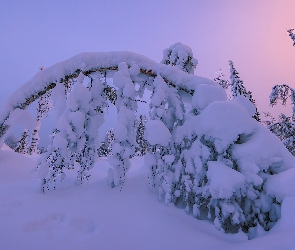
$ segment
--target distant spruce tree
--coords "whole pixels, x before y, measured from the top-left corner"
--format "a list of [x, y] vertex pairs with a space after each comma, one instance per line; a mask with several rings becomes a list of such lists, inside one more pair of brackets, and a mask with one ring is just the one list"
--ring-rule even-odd
[[292, 107], [292, 115], [291, 117], [281, 114], [278, 119], [273, 118], [267, 122], [267, 126], [270, 130], [272, 132], [280, 138], [288, 150], [295, 156], [295, 90], [289, 86], [284, 84], [285, 85], [275, 85], [272, 90], [270, 97], [270, 102], [271, 106], [276, 105], [279, 101], [283, 105], [287, 105], [287, 100], [290, 99]]
[[289, 35], [293, 41], [293, 45], [295, 48], [295, 34], [293, 33], [294, 29], [290, 29], [286, 31], [290, 34]]
[[258, 111], [256, 106], [255, 101], [252, 96], [252, 92], [251, 91], [247, 91], [245, 87], [244, 86], [243, 81], [240, 79], [239, 74], [235, 68], [233, 63], [230, 59], [229, 63], [230, 69], [231, 88], [231, 92], [233, 97], [234, 98], [240, 95], [244, 96], [250, 100], [254, 105], [256, 109], [256, 111], [254, 115], [253, 114], [253, 118], [260, 122], [260, 115]]

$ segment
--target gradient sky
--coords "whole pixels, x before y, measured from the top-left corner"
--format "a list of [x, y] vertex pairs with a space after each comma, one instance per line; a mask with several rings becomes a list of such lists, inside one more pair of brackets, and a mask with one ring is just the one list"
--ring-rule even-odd
[[179, 41], [191, 47], [195, 56], [199, 61], [195, 74], [211, 78], [216, 77], [215, 72], [221, 69], [225, 75], [229, 76], [228, 59], [233, 61], [247, 89], [251, 91], [260, 111], [270, 110], [268, 98], [273, 84], [287, 84], [295, 88], [295, 49], [286, 31], [290, 28], [295, 28], [295, 0], [289, 0], [181, 0], [144, 0], [140, 1], [130, 0], [123, 1], [117, 0], [102, 1], [98, 0], [69, 1], [57, 0], [38, 1], [32, 0], [10, 0], [1, 2], [0, 15], [0, 55], [1, 61], [0, 106], [2, 106], [6, 98], [22, 84], [29, 80], [38, 71], [40, 66], [47, 67], [81, 52], [128, 51], [139, 53], [159, 62], [162, 57], [162, 50]]

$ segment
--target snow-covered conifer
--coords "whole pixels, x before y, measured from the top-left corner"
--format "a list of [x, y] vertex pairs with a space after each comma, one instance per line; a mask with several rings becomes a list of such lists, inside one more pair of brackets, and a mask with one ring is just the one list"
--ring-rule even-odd
[[272, 106], [276, 105], [280, 101], [283, 105], [287, 105], [287, 100], [290, 99], [292, 107], [292, 115], [293, 116], [289, 117], [283, 114], [280, 115], [278, 120], [274, 119], [268, 121], [267, 126], [270, 130], [272, 132], [280, 138], [288, 150], [295, 156], [295, 135], [294, 137], [295, 131], [295, 90], [287, 85], [275, 85], [272, 90], [270, 97], [270, 103]]
[[292, 121], [295, 122], [295, 90], [289, 86], [285, 84], [281, 85], [275, 85], [272, 89], [272, 91], [270, 95], [270, 103], [272, 106], [276, 105], [278, 101], [282, 101], [280, 102], [284, 105], [286, 105], [288, 99], [292, 100], [291, 101], [292, 109]]
[[252, 96], [252, 92], [251, 91], [247, 91], [245, 87], [244, 86], [243, 81], [240, 79], [239, 74], [235, 68], [233, 63], [230, 59], [229, 64], [230, 68], [231, 90], [232, 94], [233, 98], [234, 98], [240, 95], [247, 97], [255, 106], [256, 110], [255, 115], [254, 113], [253, 118], [260, 122], [260, 115], [255, 104], [255, 101]]
[[40, 129], [41, 125], [41, 120], [47, 116], [52, 107], [51, 102], [50, 104], [51, 91], [49, 91], [40, 97], [40, 98], [38, 102], [37, 113], [37, 119], [36, 117], [37, 122], [37, 126], [33, 131], [31, 141], [30, 150], [32, 154], [38, 153], [38, 147], [39, 138], [38, 133]]
[[135, 65], [129, 69], [126, 63], [123, 62], [119, 64], [118, 70], [115, 74], [113, 80], [114, 85], [118, 88], [116, 92], [117, 98], [115, 103], [118, 111], [117, 120], [114, 129], [114, 139], [112, 151], [113, 155], [108, 157], [109, 162], [112, 167], [109, 171], [108, 180], [108, 185], [111, 187], [122, 187], [125, 182], [126, 174], [130, 167], [130, 157], [134, 154], [135, 146], [135, 138], [134, 125], [135, 115], [134, 113], [137, 109], [137, 104], [135, 100], [136, 93], [134, 84], [130, 77], [138, 75], [139, 71], [133, 72], [133, 70], [136, 66]]
[[145, 138], [144, 133], [145, 135], [145, 125], [147, 121], [147, 120], [146, 116], [140, 115], [138, 119], [135, 120], [136, 139], [137, 147], [136, 145], [135, 153], [141, 156], [145, 155], [148, 151], [150, 146], [148, 142]]
[[79, 184], [85, 179], [88, 179], [91, 174], [91, 170], [96, 160], [98, 136], [98, 129], [103, 121], [103, 110], [106, 106], [106, 96], [103, 94], [104, 84], [100, 82], [100, 73], [91, 75], [93, 77], [87, 88], [82, 84], [83, 80], [80, 73], [79, 79], [81, 78], [75, 85], [72, 92], [69, 95], [67, 99], [67, 107], [58, 120], [57, 129], [47, 150], [47, 153], [42, 156], [40, 162], [40, 167], [43, 168], [47, 166], [50, 170], [48, 174], [44, 179], [45, 183], [42, 185], [45, 186], [54, 180], [54, 183], [58, 171], [58, 175], [64, 177], [66, 168], [73, 169], [76, 161], [80, 166], [77, 177]]
[[112, 146], [114, 139], [114, 137], [113, 128], [112, 128], [106, 132], [105, 136], [105, 140], [103, 142], [102, 141], [98, 150], [98, 156], [100, 157], [104, 157], [111, 156], [112, 154]]
[[179, 42], [178, 42], [163, 51], [163, 58], [161, 62], [162, 64], [171, 65], [176, 67], [190, 74], [194, 74], [194, 71], [198, 63], [197, 59], [193, 57], [193, 53], [190, 47], [187, 46]]
[[[174, 158], [177, 153], [177, 149], [173, 146], [169, 144], [171, 137], [171, 135], [176, 127], [182, 125], [184, 118], [184, 112], [185, 112], [183, 103], [177, 91], [166, 84], [162, 77], [157, 76], [153, 83], [153, 93], [151, 97], [150, 110], [150, 120], [147, 124], [146, 137], [151, 146], [149, 154], [145, 156], [147, 160], [146, 165], [149, 169], [149, 183], [151, 188], [155, 189], [157, 183], [159, 183], [159, 196], [162, 197], [163, 192], [163, 188], [167, 190], [167, 186], [165, 183], [170, 182], [163, 177], [165, 172], [168, 171], [168, 166], [172, 163]], [[171, 198], [170, 192], [165, 195], [165, 200], [170, 200]], [[170, 185], [168, 189], [170, 190]]]

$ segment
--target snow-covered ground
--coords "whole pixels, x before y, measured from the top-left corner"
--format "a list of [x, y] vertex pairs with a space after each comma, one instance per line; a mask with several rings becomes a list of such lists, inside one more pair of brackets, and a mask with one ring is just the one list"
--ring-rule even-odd
[[106, 159], [100, 159], [96, 164], [88, 184], [78, 185], [74, 184], [76, 174], [74, 170], [72, 176], [68, 175], [63, 183], [58, 184], [57, 189], [49, 191], [44, 194], [40, 192], [40, 182], [35, 171], [35, 159], [31, 157], [26, 157], [5, 148], [1, 148], [0, 157], [0, 250], [37, 250], [96, 249], [249, 249], [295, 249], [295, 217], [291, 209], [295, 203], [294, 198], [288, 198], [287, 206], [282, 205], [282, 211], [284, 215], [270, 232], [253, 240], [248, 240], [244, 232], [232, 235], [223, 233], [217, 230], [211, 222], [198, 220], [185, 213], [185, 211], [166, 204], [157, 200], [157, 195], [149, 190], [147, 179], [147, 169], [142, 168], [143, 162], [142, 158], [136, 158], [132, 160], [132, 166], [122, 190], [108, 188], [106, 181], [107, 172], [109, 165]]

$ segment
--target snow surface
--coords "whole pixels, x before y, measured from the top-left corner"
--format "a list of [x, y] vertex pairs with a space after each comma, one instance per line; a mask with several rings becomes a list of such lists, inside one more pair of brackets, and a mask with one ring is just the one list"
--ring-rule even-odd
[[156, 195], [149, 190], [147, 182], [147, 169], [142, 168], [143, 158], [132, 158], [132, 165], [126, 182], [122, 190], [109, 188], [106, 183], [107, 172], [109, 165], [106, 159], [102, 158], [95, 165], [92, 177], [87, 185], [74, 185], [76, 174], [73, 170], [63, 182], [57, 185], [57, 190], [48, 192], [44, 194], [40, 192], [40, 184], [35, 171], [36, 159], [32, 157], [27, 157], [8, 150], [6, 146], [0, 152], [0, 167], [1, 171], [0, 180], [0, 235], [0, 249], [18, 250], [23, 249], [62, 250], [67, 249], [76, 250], [85, 249], [89, 250], [96, 249], [195, 249], [295, 249], [295, 236], [294, 197], [284, 199], [282, 206], [282, 217], [274, 228], [264, 236], [249, 241], [244, 233], [240, 233], [232, 235], [223, 233], [217, 230], [212, 223], [195, 219], [182, 210], [158, 201]]

